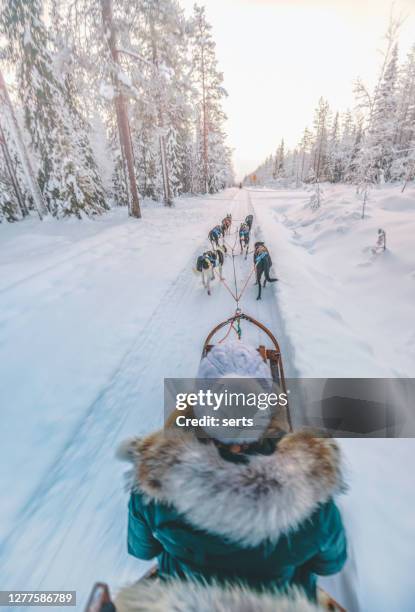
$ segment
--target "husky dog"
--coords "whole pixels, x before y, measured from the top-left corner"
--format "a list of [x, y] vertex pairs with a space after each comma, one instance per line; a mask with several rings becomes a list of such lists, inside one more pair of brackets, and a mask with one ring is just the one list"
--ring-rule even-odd
[[223, 235], [228, 234], [230, 234], [230, 230], [232, 223], [232, 216], [229, 212], [224, 219], [222, 221], [221, 227]]
[[275, 282], [279, 279], [270, 277], [270, 270], [272, 266], [272, 261], [267, 248], [263, 242], [256, 242], [254, 250], [254, 264], [256, 268], [256, 275], [258, 287], [258, 293], [257, 300], [261, 300], [261, 278], [264, 273], [264, 282], [263, 287], [266, 288], [266, 282]]
[[246, 248], [245, 260], [246, 259], [247, 259], [249, 247], [250, 237], [250, 229], [247, 223], [245, 222], [240, 225], [239, 234], [239, 238], [241, 250], [241, 254], [243, 254], [244, 249]]
[[216, 250], [207, 251], [197, 258], [196, 267], [196, 273], [201, 273], [203, 286], [207, 289], [208, 295], [211, 295], [210, 283], [215, 279], [215, 270], [218, 269], [219, 273], [219, 277], [222, 281], [223, 277], [222, 273], [226, 248], [218, 246]]
[[222, 227], [218, 225], [217, 224], [209, 233], [209, 240], [211, 244], [213, 249], [218, 248], [219, 248], [219, 240], [221, 236], [224, 237], [224, 233]]
[[249, 215], [245, 218], [245, 222], [248, 226], [250, 231], [251, 231], [253, 222], [253, 214]]

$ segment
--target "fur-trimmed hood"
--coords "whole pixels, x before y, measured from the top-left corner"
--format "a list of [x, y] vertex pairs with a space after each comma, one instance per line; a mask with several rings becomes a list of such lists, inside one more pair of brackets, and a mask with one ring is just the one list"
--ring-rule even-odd
[[265, 541], [276, 543], [281, 535], [299, 527], [315, 510], [343, 488], [340, 451], [334, 439], [318, 437], [307, 431], [301, 431], [284, 436], [280, 441], [275, 452], [270, 455], [249, 455], [246, 463], [235, 463], [225, 460], [212, 442], [203, 443], [191, 432], [183, 433], [167, 429], [143, 439], [134, 439], [127, 442], [120, 449], [119, 456], [132, 462], [133, 466], [129, 476], [129, 485], [133, 491], [141, 492], [146, 499], [172, 505], [191, 525], [248, 547], [254, 547]]
[[117, 612], [169, 612], [173, 610], [177, 612], [276, 612], [318, 612], [324, 609], [312, 603], [300, 591], [294, 590], [289, 595], [280, 595], [267, 593], [260, 594], [239, 586], [223, 587], [216, 585], [209, 586], [194, 582], [173, 580], [169, 582], [153, 581], [144, 581], [123, 589], [119, 594], [115, 602]]

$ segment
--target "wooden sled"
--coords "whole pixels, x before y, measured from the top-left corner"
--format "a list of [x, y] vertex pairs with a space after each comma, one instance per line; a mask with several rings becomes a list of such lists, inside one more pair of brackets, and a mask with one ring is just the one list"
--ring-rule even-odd
[[318, 587], [317, 597], [319, 605], [325, 610], [329, 612], [347, 612], [345, 608], [344, 608], [327, 593], [322, 589]]
[[111, 600], [110, 594], [108, 586], [104, 583], [96, 583], [93, 588], [84, 612], [116, 612], [116, 608]]
[[[230, 329], [236, 325], [239, 325], [241, 321], [246, 321], [260, 329], [269, 339], [271, 347], [267, 349], [265, 345], [260, 345], [257, 349], [264, 361], [268, 363], [270, 368], [273, 381], [281, 387], [283, 393], [287, 393], [285, 377], [280, 347], [278, 341], [269, 329], [264, 325], [249, 315], [237, 311], [234, 316], [219, 324], [210, 332], [206, 339], [203, 347], [202, 358], [207, 356], [210, 351], [214, 346], [213, 339], [218, 332], [224, 328], [229, 327]], [[293, 429], [289, 406], [285, 409], [285, 417], [286, 425], [284, 429], [291, 432]]]

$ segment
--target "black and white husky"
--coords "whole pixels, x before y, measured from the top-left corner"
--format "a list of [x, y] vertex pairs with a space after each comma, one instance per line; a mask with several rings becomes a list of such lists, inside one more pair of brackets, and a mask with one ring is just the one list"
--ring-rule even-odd
[[266, 282], [275, 282], [279, 279], [270, 277], [270, 270], [272, 266], [272, 261], [268, 250], [264, 243], [265, 242], [256, 242], [254, 250], [254, 264], [256, 268], [256, 276], [258, 287], [258, 293], [257, 300], [261, 300], [261, 291], [262, 293], [261, 280], [262, 274], [264, 274], [264, 282], [263, 287], [266, 288]]
[[203, 285], [207, 290], [208, 295], [211, 295], [210, 283], [215, 279], [215, 270], [218, 270], [220, 280], [223, 279], [222, 271], [223, 269], [226, 247], [222, 246], [218, 246], [216, 250], [207, 251], [197, 258], [195, 273], [200, 273], [202, 277], [202, 281]]
[[245, 218], [245, 222], [248, 226], [250, 231], [251, 231], [253, 222], [253, 215], [249, 215]]
[[219, 239], [224, 237], [224, 234], [221, 226], [217, 225], [209, 232], [209, 236], [208, 237], [213, 249], [215, 248], [219, 248]]

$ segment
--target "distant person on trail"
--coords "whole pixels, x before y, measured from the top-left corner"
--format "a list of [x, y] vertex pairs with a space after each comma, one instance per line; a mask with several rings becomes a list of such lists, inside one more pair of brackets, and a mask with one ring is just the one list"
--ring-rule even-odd
[[[175, 422], [176, 411], [171, 417], [165, 428], [145, 438], [130, 440], [119, 450], [119, 456], [132, 462], [128, 528], [128, 552], [145, 561], [157, 558], [159, 577], [167, 578], [191, 579], [202, 583], [213, 581], [217, 584], [239, 584], [258, 591], [301, 587], [312, 602], [317, 598], [317, 575], [330, 575], [341, 571], [347, 557], [346, 539], [340, 513], [332, 497], [343, 489], [340, 451], [334, 439], [316, 437], [308, 431], [284, 433], [272, 417], [258, 429], [256, 439], [221, 439], [221, 434], [210, 428], [205, 439], [197, 438], [197, 429], [178, 427]], [[269, 378], [269, 368], [255, 349], [237, 341], [215, 345], [200, 366], [198, 378]], [[194, 410], [189, 407], [180, 415], [195, 416]]]

